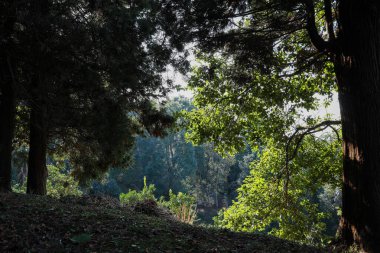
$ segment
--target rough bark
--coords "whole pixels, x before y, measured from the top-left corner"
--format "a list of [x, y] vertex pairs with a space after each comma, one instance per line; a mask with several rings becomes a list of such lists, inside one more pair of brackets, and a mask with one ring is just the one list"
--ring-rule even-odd
[[[40, 53], [35, 60], [35, 72], [31, 82], [31, 107], [29, 127], [30, 128], [29, 143], [28, 170], [27, 189], [27, 193], [30, 194], [47, 195], [46, 184], [48, 172], [46, 165], [48, 136], [47, 97], [48, 97], [45, 73], [49, 68], [51, 62], [47, 61], [45, 57], [46, 53], [45, 49], [40, 46], [40, 44], [47, 43], [46, 38], [42, 35], [35, 37], [35, 49]], [[41, 0], [39, 1], [33, 1], [30, 8], [35, 14], [36, 27], [44, 27], [42, 23], [47, 16], [48, 15], [51, 2], [47, 0]], [[41, 40], [44, 43], [40, 43]]]
[[344, 172], [343, 181], [342, 217], [340, 223], [339, 233], [341, 238], [347, 245], [358, 244], [363, 252], [380, 252], [380, 112], [380, 3], [369, 1], [341, 0], [339, 7], [339, 43], [340, 47], [335, 60], [335, 67], [339, 89], [339, 99], [341, 111], [343, 138], [343, 168]]
[[1, 96], [0, 94], [0, 192], [7, 192], [11, 191], [11, 167], [12, 147], [12, 143], [14, 131], [15, 113], [15, 96], [12, 83], [11, 75], [10, 75], [6, 61], [2, 56], [0, 59], [1, 62], [0, 65], [1, 70], [0, 87]]
[[46, 193], [47, 169], [46, 165], [47, 145], [48, 138], [47, 121], [47, 108], [43, 98], [44, 98], [43, 90], [41, 89], [39, 84], [35, 84], [34, 89], [34, 93], [30, 117], [30, 129], [29, 146], [28, 169], [27, 189], [27, 193], [34, 194], [45, 195]]
[[[15, 118], [15, 97], [14, 84], [10, 54], [11, 54], [12, 43], [11, 36], [14, 29], [15, 17], [10, 14], [15, 10], [11, 8], [6, 11], [10, 13], [1, 25], [1, 29], [0, 31], [2, 39], [0, 42], [0, 192], [6, 192], [11, 191], [11, 167], [12, 141], [14, 136]], [[10, 1], [7, 1], [5, 5], [11, 7]]]

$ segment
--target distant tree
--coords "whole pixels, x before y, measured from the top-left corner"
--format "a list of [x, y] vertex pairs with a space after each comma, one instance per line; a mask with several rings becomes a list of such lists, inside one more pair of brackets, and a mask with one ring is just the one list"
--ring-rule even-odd
[[204, 206], [212, 206], [218, 209], [226, 205], [223, 202], [227, 200], [227, 179], [231, 168], [236, 162], [233, 156], [223, 158], [213, 150], [213, 146], [210, 144], [205, 144], [197, 148], [201, 151], [201, 156], [197, 157], [198, 163], [192, 175], [188, 179], [187, 183], [188, 187], [188, 191], [197, 197], [198, 203]]
[[145, 175], [148, 182], [153, 183], [156, 187], [156, 197], [163, 196], [168, 197], [170, 189], [175, 193], [182, 192], [190, 193], [196, 197], [198, 206], [204, 209], [206, 213], [202, 213], [200, 217], [203, 222], [211, 222], [211, 217], [217, 213], [217, 209], [223, 207], [227, 206], [236, 195], [235, 191], [241, 183], [244, 176], [248, 174], [249, 170], [248, 163], [255, 158], [248, 156], [252, 153], [248, 150], [243, 154], [238, 155], [239, 158], [231, 157], [223, 158], [214, 151], [211, 144], [205, 144], [198, 146], [194, 146], [185, 139], [185, 132], [182, 128], [183, 119], [180, 112], [183, 110], [190, 110], [192, 107], [189, 99], [183, 98], [173, 98], [165, 106], [166, 110], [173, 115], [178, 115], [176, 127], [172, 128], [164, 138], [160, 138], [149, 136], [137, 138], [133, 154], [132, 163], [127, 168], [119, 167], [111, 169], [104, 180], [94, 182], [90, 190], [90, 194], [105, 194], [117, 197], [120, 192], [127, 192], [131, 189], [136, 190], [140, 190], [143, 188], [142, 179]]

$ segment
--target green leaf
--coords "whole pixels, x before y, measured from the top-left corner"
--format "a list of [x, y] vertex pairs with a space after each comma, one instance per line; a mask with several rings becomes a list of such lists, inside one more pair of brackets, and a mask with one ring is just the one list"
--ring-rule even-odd
[[82, 243], [86, 243], [90, 241], [92, 236], [91, 234], [83, 233], [81, 234], [76, 235], [69, 239], [72, 241], [72, 242], [82, 244]]

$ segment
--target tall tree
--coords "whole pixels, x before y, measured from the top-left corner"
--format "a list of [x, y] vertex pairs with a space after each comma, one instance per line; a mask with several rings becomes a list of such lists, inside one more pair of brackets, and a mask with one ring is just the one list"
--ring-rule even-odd
[[[49, 18], [51, 3], [47, 0], [31, 1], [30, 10], [31, 24], [30, 39], [31, 47], [35, 53], [35, 63], [32, 69], [29, 91], [30, 94], [31, 108], [29, 124], [29, 144], [28, 167], [27, 193], [44, 195], [47, 193], [46, 188], [46, 182], [48, 174], [46, 165], [48, 138], [48, 120], [47, 115], [48, 111], [47, 98], [47, 90], [50, 85], [46, 74], [49, 68], [49, 64], [48, 41], [48, 36], [52, 33], [51, 29], [46, 29]], [[43, 26], [46, 30], [41, 32]]]
[[15, 84], [13, 59], [14, 47], [14, 37], [13, 39], [15, 20], [15, 13], [16, 5], [10, 1], [5, 1], [0, 4], [1, 11], [0, 12], [0, 89], [0, 165], [0, 192], [4, 192], [11, 191], [11, 165], [12, 143], [14, 131], [15, 117]]
[[[380, 219], [377, 215], [380, 211], [380, 195], [378, 190], [380, 182], [380, 158], [377, 154], [380, 150], [379, 136], [380, 132], [379, 106], [380, 100], [377, 93], [379, 82], [379, 20], [380, 3], [369, 0], [362, 1], [352, 0], [325, 0], [321, 1], [305, 0], [281, 1], [277, 0], [263, 1], [227, 1], [223, 0], [203, 1], [166, 1], [165, 16], [177, 25], [171, 25], [174, 35], [173, 44], [182, 41], [197, 41], [202, 49], [209, 51], [217, 51], [230, 57], [235, 65], [247, 71], [258, 71], [262, 74], [268, 74], [275, 70], [280, 71], [280, 76], [296, 76], [306, 72], [317, 73], [323, 63], [329, 62], [333, 63], [337, 84], [341, 111], [343, 138], [343, 210], [340, 226], [341, 239], [348, 245], [357, 243], [363, 251], [376, 252], [380, 251]], [[238, 84], [251, 82], [246, 76], [236, 75], [233, 81]], [[274, 55], [281, 51], [289, 60], [279, 61]], [[250, 93], [248, 88], [242, 95]], [[316, 92], [310, 92], [311, 97]]]
[[[95, 178], [109, 167], [128, 161], [126, 154], [133, 146], [133, 142], [136, 135], [146, 130], [151, 134], [163, 135], [166, 127], [173, 121], [163, 110], [154, 106], [151, 101], [165, 95], [167, 90], [164, 86], [160, 73], [164, 72], [171, 55], [168, 45], [159, 41], [156, 19], [158, 8], [156, 1], [133, 2], [127, 1], [64, 1], [43, 0], [39, 1], [15, 1], [18, 7], [14, 17], [16, 33], [12, 36], [17, 43], [17, 69], [20, 69], [19, 78], [23, 80], [22, 87], [25, 94], [16, 98], [26, 107], [30, 108], [29, 131], [28, 193], [46, 194], [46, 157], [48, 152], [67, 152], [75, 168], [75, 175], [80, 179]], [[2, 124], [7, 132], [12, 128]], [[8, 2], [4, 2], [5, 7], [13, 6]], [[2, 96], [8, 90], [1, 88]], [[12, 137], [7, 138], [7, 144]]]

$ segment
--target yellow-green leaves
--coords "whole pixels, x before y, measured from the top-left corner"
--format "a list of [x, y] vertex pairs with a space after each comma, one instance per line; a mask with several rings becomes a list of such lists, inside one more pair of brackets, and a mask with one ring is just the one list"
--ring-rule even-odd
[[287, 178], [284, 166], [284, 150], [277, 147], [269, 141], [260, 156], [260, 160], [251, 163], [251, 173], [244, 181], [243, 185], [239, 188], [237, 200], [227, 209], [220, 211], [216, 225], [237, 231], [259, 232], [264, 231], [279, 237], [311, 244], [320, 244], [326, 241], [327, 237], [325, 232], [326, 222], [330, 216], [335, 215], [335, 209], [324, 209], [320, 195], [328, 185], [333, 191], [337, 190], [341, 169], [341, 152], [338, 141], [331, 140], [331, 136], [322, 136], [316, 137], [310, 136], [305, 139], [305, 143], [297, 156], [289, 166], [289, 174]]

